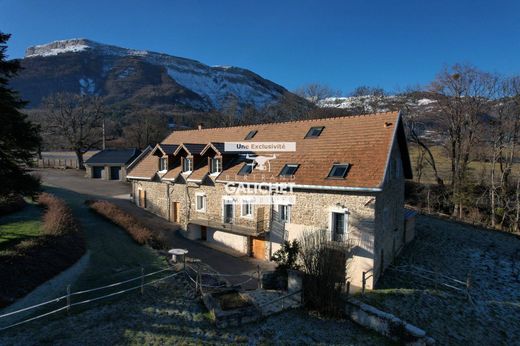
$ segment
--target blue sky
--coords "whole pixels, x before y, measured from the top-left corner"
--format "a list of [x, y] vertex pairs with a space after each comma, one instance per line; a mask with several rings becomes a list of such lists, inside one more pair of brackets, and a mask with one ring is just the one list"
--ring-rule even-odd
[[97, 41], [131, 48], [151, 50], [194, 59], [210, 65], [233, 65], [247, 68], [292, 90], [303, 84], [319, 82], [346, 93], [360, 85], [380, 86], [388, 90], [429, 83], [443, 66], [459, 62], [469, 62], [485, 70], [507, 74], [520, 74], [520, 1], [419, 1], [281, 1], [264, 0], [260, 1], [215, 1], [179, 0], [159, 1], [38, 0], [0, 0], [0, 30], [12, 34], [8, 52], [12, 58], [22, 57], [27, 46], [68, 38], [83, 37]]

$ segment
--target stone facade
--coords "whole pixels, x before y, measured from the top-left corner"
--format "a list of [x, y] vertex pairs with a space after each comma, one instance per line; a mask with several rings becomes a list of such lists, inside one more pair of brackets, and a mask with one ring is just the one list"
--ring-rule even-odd
[[[290, 222], [285, 223], [283, 232], [266, 232], [264, 238], [266, 242], [265, 259], [270, 258], [273, 253], [280, 248], [284, 240], [298, 239], [306, 232], [321, 230], [327, 230], [332, 238], [332, 213], [345, 213], [346, 240], [354, 246], [353, 256], [348, 263], [348, 278], [353, 289], [364, 286], [368, 289], [373, 288], [384, 269], [390, 264], [405, 244], [404, 221], [404, 178], [398, 144], [394, 142], [384, 184], [381, 192], [344, 192], [329, 190], [311, 190], [295, 189], [292, 193], [295, 199], [290, 211]], [[214, 242], [240, 252], [250, 254], [253, 240], [251, 236], [234, 232], [227, 226], [219, 228], [210, 225], [210, 221], [214, 223], [223, 223], [223, 197], [229, 195], [223, 183], [216, 182], [214, 177], [209, 176], [201, 183], [189, 182], [180, 177], [175, 184], [170, 182], [133, 180], [132, 185], [134, 200], [139, 206], [139, 190], [143, 191], [147, 209], [164, 218], [182, 225], [184, 235], [191, 239], [204, 239], [209, 242]], [[277, 206], [261, 205], [253, 205], [253, 215], [246, 217], [241, 216], [241, 205], [235, 205], [233, 212], [233, 223], [230, 227], [239, 226], [252, 230], [262, 229], [268, 231], [271, 227], [272, 210], [277, 210]], [[204, 202], [202, 210], [197, 210], [197, 196], [203, 196]], [[208, 221], [208, 227], [204, 226], [204, 221]]]

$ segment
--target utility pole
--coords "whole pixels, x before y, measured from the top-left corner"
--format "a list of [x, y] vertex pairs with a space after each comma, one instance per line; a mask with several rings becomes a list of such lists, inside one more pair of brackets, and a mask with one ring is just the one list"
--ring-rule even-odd
[[105, 118], [103, 115], [102, 126], [102, 149], [105, 150], [106, 148], [105, 130]]

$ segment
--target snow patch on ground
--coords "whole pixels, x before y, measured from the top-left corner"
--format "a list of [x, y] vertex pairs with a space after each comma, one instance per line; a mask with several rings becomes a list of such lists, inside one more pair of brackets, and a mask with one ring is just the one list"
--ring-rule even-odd
[[436, 100], [426, 99], [428, 98], [425, 98], [421, 99], [417, 101], [417, 105], [422, 106], [429, 105], [433, 103], [434, 103], [438, 102]]

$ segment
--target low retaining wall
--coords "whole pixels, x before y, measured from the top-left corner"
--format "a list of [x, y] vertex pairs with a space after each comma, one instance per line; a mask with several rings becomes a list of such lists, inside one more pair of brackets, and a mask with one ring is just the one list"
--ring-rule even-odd
[[406, 345], [433, 345], [436, 340], [426, 335], [425, 331], [404, 321], [392, 314], [380, 310], [370, 305], [361, 302], [355, 299], [349, 299], [346, 303], [345, 311], [347, 316], [360, 325], [375, 331], [382, 335]]

